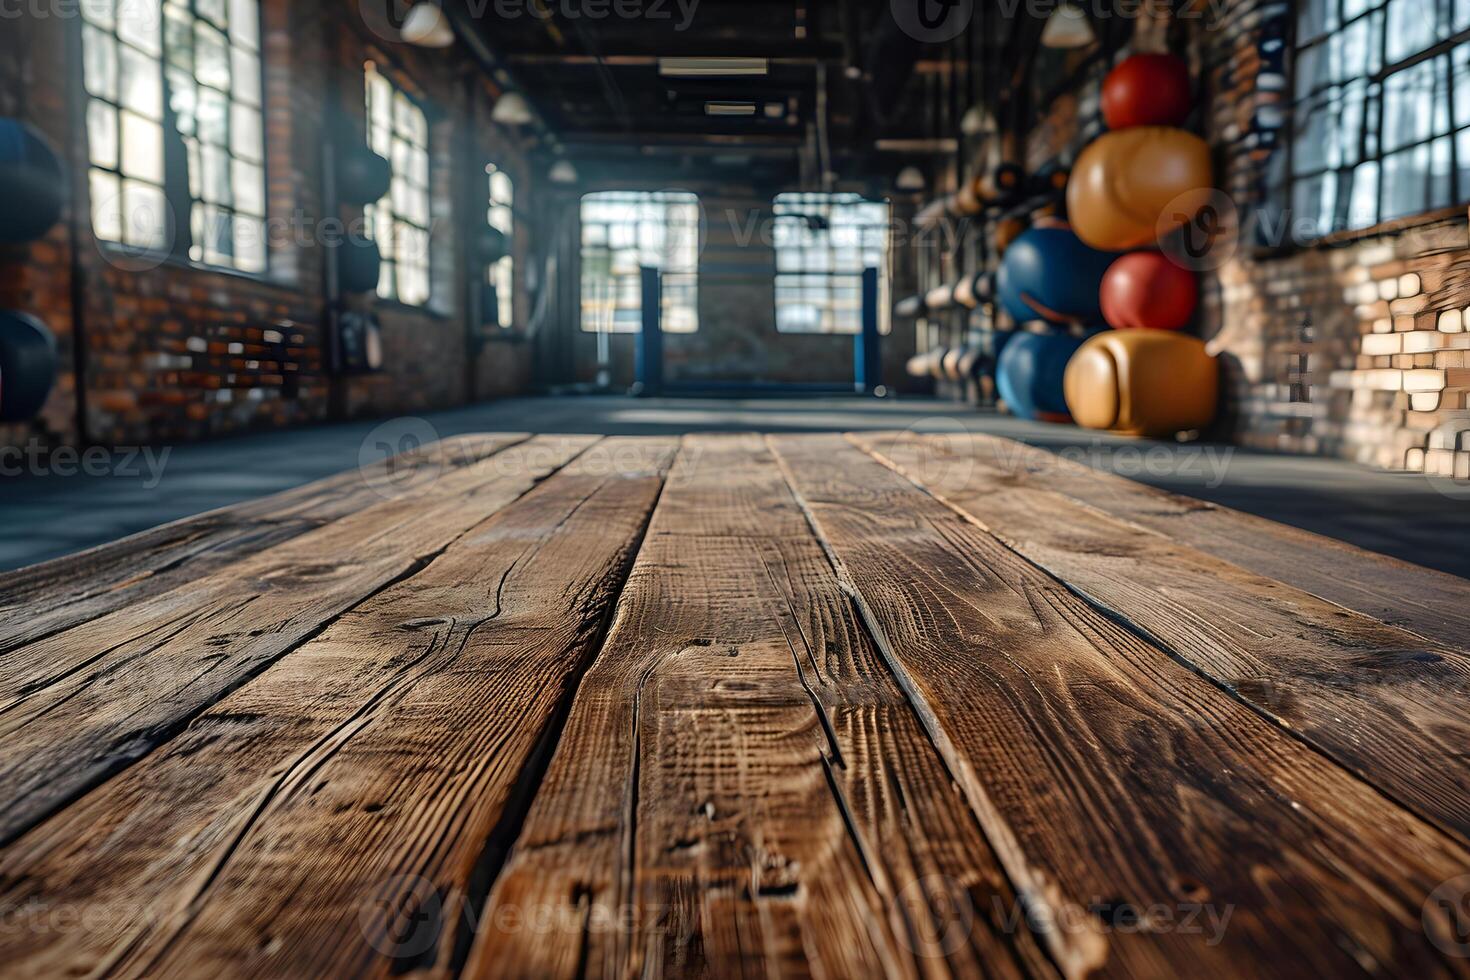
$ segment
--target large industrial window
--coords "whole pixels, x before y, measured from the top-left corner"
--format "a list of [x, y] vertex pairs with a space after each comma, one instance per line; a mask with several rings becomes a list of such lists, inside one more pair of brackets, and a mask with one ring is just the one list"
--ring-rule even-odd
[[1294, 77], [1294, 136], [1292, 144], [1292, 218], [1314, 222], [1320, 234], [1363, 228], [1470, 200], [1470, 42], [1455, 43], [1450, 39], [1470, 26], [1470, 3], [1463, 0], [1302, 0], [1297, 19]]
[[429, 130], [426, 113], [369, 61], [366, 66], [366, 105], [370, 148], [390, 161], [392, 169], [391, 189], [383, 199], [365, 209], [369, 233], [383, 253], [383, 265], [378, 288], [379, 296], [411, 305], [424, 305], [430, 299], [430, 167], [428, 146]]
[[642, 315], [640, 267], [647, 266], [662, 270], [662, 330], [687, 334], [698, 330], [698, 277], [700, 210], [697, 195], [685, 192], [601, 192], [584, 195], [581, 206], [582, 244], [582, 329], [590, 332], [629, 333], [641, 330]]
[[[264, 141], [259, 0], [97, 0], [82, 4], [84, 71], [93, 227], [98, 239], [150, 250], [172, 249], [198, 262], [250, 272], [266, 269]], [[171, 227], [170, 203], [189, 200], [187, 238], [178, 225]], [[171, 146], [179, 147], [180, 164], [166, 166]]]
[[778, 332], [855, 334], [862, 331], [862, 275], [868, 267], [879, 270], [879, 330], [888, 332], [888, 271], [889, 205], [850, 194], [788, 193], [774, 198], [774, 239], [776, 254], [776, 325]]
[[[504, 234], [508, 249], [512, 249], [514, 241], [514, 217], [513, 213], [514, 193], [512, 181], [504, 171], [492, 164], [487, 167], [489, 197], [488, 224]], [[513, 254], [508, 253], [493, 264], [488, 271], [490, 283], [495, 286], [498, 305], [498, 322], [501, 327], [508, 328], [514, 326], [514, 261]]]

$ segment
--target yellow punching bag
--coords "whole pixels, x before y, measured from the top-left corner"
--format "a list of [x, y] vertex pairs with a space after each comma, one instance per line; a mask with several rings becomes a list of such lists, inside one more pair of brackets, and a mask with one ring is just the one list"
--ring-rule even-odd
[[1064, 377], [1065, 401], [1075, 421], [1083, 427], [1137, 436], [1162, 436], [1207, 427], [1215, 418], [1219, 389], [1218, 364], [1199, 339], [1163, 329], [1108, 330], [1087, 340], [1069, 360]]
[[[1162, 232], [1192, 220], [1194, 214], [1165, 214], [1166, 208], [1187, 193], [1209, 190], [1213, 182], [1208, 145], [1201, 138], [1181, 129], [1161, 126], [1141, 126], [1105, 133], [1086, 147], [1074, 165], [1067, 188], [1068, 213], [1074, 231], [1088, 246], [1105, 251], [1124, 251], [1155, 246]], [[1196, 208], [1204, 202], [1204, 194], [1197, 194]]]

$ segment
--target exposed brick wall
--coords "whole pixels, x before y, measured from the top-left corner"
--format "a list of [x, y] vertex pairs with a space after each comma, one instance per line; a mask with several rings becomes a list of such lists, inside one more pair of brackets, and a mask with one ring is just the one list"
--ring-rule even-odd
[[[1288, 132], [1285, 93], [1289, 89], [1288, 6], [1283, 0], [1229, 0], [1217, 20], [1208, 5], [1195, 4], [1201, 14], [1174, 22], [1144, 18], [1137, 20], [1128, 52], [1182, 47], [1200, 88], [1196, 126], [1213, 148], [1217, 184], [1235, 206], [1241, 219], [1239, 239], [1216, 267], [1201, 274], [1202, 301], [1195, 329], [1220, 357], [1227, 384], [1217, 434], [1257, 448], [1343, 457], [1388, 468], [1470, 477], [1470, 227], [1462, 211], [1428, 215], [1343, 240], [1290, 240], [1292, 223], [1280, 177], [1280, 143]], [[1081, 73], [1074, 87], [1035, 109], [1035, 121], [1021, 136], [1022, 155], [1032, 169], [1056, 158], [1072, 160], [1090, 138], [1097, 121], [1101, 71]], [[953, 344], [961, 334], [953, 330], [942, 338]]]
[[[255, 278], [173, 262], [142, 272], [91, 234], [79, 68], [79, 22], [66, 16], [8, 21], [0, 49], [0, 112], [28, 120], [42, 129], [71, 162], [73, 208], [44, 241], [0, 256], [0, 307], [27, 310], [43, 317], [61, 342], [62, 367], [54, 393], [36, 424], [0, 427], [0, 444], [17, 444], [38, 436], [49, 443], [149, 443], [194, 440], [242, 430], [290, 426], [336, 418], [417, 412], [521, 392], [528, 382], [528, 357], [499, 337], [473, 357], [467, 276], [477, 273], [466, 243], [476, 209], [464, 201], [489, 159], [513, 173], [522, 201], [535, 193], [522, 146], [503, 144], [487, 117], [494, 99], [458, 51], [426, 53], [370, 35], [353, 0], [309, 4], [262, 0], [266, 101], [268, 210], [273, 224], [269, 273]], [[366, 297], [353, 302], [377, 310], [384, 329], [385, 371], [370, 377], [334, 378], [327, 375], [323, 227], [323, 139], [341, 113], [362, 132], [362, 65], [371, 56], [431, 107], [434, 300], [428, 309], [415, 309]], [[533, 231], [524, 219], [517, 233], [517, 258], [526, 254]], [[83, 302], [73, 309], [73, 275]], [[75, 357], [77, 332], [84, 338], [81, 356]], [[529, 305], [520, 295], [517, 316]]]
[[1220, 183], [1242, 211], [1243, 239], [1233, 258], [1208, 279], [1200, 326], [1225, 361], [1229, 383], [1228, 429], [1242, 443], [1263, 448], [1334, 455], [1384, 467], [1470, 477], [1470, 377], [1464, 372], [1470, 343], [1464, 311], [1470, 303], [1470, 240], [1464, 213], [1428, 216], [1346, 242], [1291, 242], [1292, 221], [1279, 180], [1280, 156], [1272, 152], [1283, 121], [1281, 86], [1262, 80], [1280, 66], [1271, 62], [1272, 41], [1286, 42], [1282, 5], [1264, 0], [1235, 0], [1216, 30], [1199, 32], [1194, 55], [1204, 72], [1208, 107], [1206, 134], [1216, 152]]

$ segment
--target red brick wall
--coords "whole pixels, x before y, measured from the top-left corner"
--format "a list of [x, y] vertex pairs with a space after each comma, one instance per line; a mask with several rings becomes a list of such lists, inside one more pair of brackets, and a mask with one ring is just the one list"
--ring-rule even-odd
[[[133, 271], [91, 233], [78, 59], [80, 23], [66, 16], [8, 21], [0, 45], [0, 111], [38, 125], [71, 162], [74, 208], [44, 241], [0, 255], [0, 307], [28, 310], [44, 318], [62, 343], [62, 368], [55, 391], [37, 423], [0, 427], [0, 443], [94, 441], [106, 444], [194, 440], [241, 430], [289, 426], [335, 418], [419, 412], [522, 391], [528, 379], [528, 360], [513, 344], [498, 340], [472, 359], [466, 278], [472, 267], [465, 245], [479, 202], [461, 200], [489, 159], [514, 172], [521, 201], [534, 193], [522, 146], [505, 145], [487, 119], [494, 95], [473, 78], [460, 51], [426, 53], [377, 38], [364, 25], [352, 0], [315, 4], [263, 0], [269, 217], [274, 224], [268, 274], [252, 277], [171, 262], [149, 271]], [[332, 121], [331, 93], [339, 93], [341, 111], [362, 132], [362, 64], [371, 55], [398, 81], [430, 104], [434, 232], [431, 246], [435, 297], [427, 310], [367, 298], [357, 301], [378, 310], [384, 329], [385, 371], [368, 377], [332, 378], [326, 372], [324, 260], [318, 232], [323, 214], [323, 136]], [[527, 252], [531, 221], [520, 222], [518, 258]], [[73, 275], [84, 301], [73, 310]], [[297, 242], [297, 226], [309, 229], [304, 242]]]
[[[1202, 302], [1195, 329], [1221, 358], [1227, 388], [1218, 434], [1258, 448], [1337, 456], [1385, 467], [1470, 477], [1470, 243], [1464, 210], [1428, 215], [1340, 240], [1258, 240], [1254, 228], [1291, 228], [1285, 190], [1272, 181], [1280, 162], [1274, 151], [1287, 132], [1281, 81], [1269, 53], [1271, 40], [1284, 42], [1280, 0], [1229, 0], [1220, 19], [1137, 20], [1131, 49], [1156, 51], [1181, 41], [1200, 88], [1199, 128], [1213, 149], [1217, 182], [1241, 217], [1241, 237], [1201, 275]], [[1072, 158], [1088, 140], [1087, 126], [1096, 119], [1100, 72], [1084, 72], [1073, 89], [1036, 108], [1035, 120], [1021, 136], [1025, 160], [1032, 168], [1059, 156]]]
[[[1337, 241], [1277, 240], [1292, 216], [1281, 211], [1286, 193], [1273, 183], [1271, 142], [1282, 95], [1273, 85], [1260, 85], [1260, 75], [1272, 67], [1261, 58], [1262, 42], [1280, 34], [1282, 25], [1271, 19], [1272, 5], [1261, 0], [1236, 0], [1217, 30], [1198, 32], [1194, 46], [1208, 95], [1206, 133], [1217, 152], [1219, 181], [1246, 218], [1241, 246], [1209, 281], [1200, 326], [1224, 360], [1230, 382], [1229, 427], [1239, 441], [1256, 447], [1340, 456], [1384, 467], [1470, 477], [1470, 380], [1464, 372], [1470, 341], [1463, 310], [1470, 305], [1470, 243], [1464, 211], [1425, 216]], [[1264, 244], [1249, 234], [1251, 218], [1269, 228]]]

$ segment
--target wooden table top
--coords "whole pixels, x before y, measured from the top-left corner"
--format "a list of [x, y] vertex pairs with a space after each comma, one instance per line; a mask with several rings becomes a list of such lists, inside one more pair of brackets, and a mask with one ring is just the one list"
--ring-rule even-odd
[[1467, 582], [1105, 474], [991, 437], [884, 434], [656, 438], [490, 435], [457, 439], [279, 496], [219, 511], [0, 579], [0, 962], [12, 975], [552, 977], [717, 974], [917, 977], [948, 975], [1464, 975], [1470, 972], [1470, 590]]

